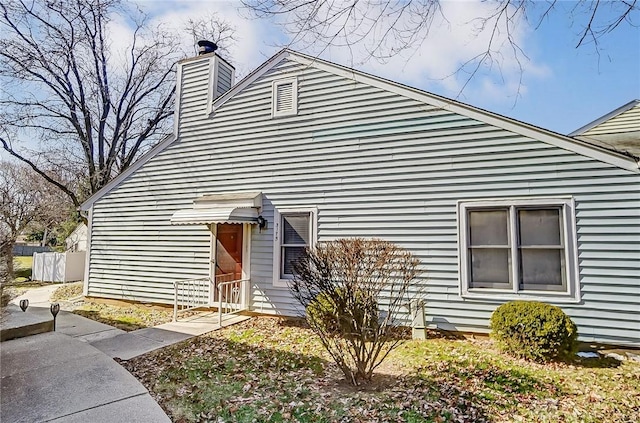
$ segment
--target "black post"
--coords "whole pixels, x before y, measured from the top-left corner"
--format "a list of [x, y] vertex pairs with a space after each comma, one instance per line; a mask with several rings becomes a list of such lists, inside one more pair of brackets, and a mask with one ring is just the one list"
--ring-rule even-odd
[[56, 317], [60, 310], [60, 306], [59, 303], [52, 303], [50, 307], [50, 311], [53, 316], [53, 328], [55, 332], [56, 324]]

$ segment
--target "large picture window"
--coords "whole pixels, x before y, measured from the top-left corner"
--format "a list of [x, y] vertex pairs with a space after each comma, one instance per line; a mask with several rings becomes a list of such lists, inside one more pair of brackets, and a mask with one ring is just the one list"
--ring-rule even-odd
[[279, 286], [287, 286], [287, 281], [293, 279], [293, 264], [304, 254], [306, 247], [312, 247], [315, 243], [315, 222], [314, 218], [315, 214], [313, 210], [305, 209], [288, 209], [286, 210], [276, 211], [274, 235], [274, 285]]
[[474, 297], [482, 296], [501, 297], [559, 297], [566, 300], [577, 300], [579, 296], [576, 281], [575, 235], [573, 201], [562, 199], [524, 199], [469, 202], [459, 202], [461, 291], [463, 296]]

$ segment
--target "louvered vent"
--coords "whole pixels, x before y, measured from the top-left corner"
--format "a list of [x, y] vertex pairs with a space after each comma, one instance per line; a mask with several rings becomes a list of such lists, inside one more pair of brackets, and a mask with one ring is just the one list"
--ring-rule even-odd
[[234, 70], [232, 66], [221, 60], [216, 61], [217, 68], [215, 86], [215, 92], [214, 99], [222, 95], [230, 89], [233, 85]]
[[276, 112], [283, 112], [292, 111], [293, 107], [293, 82], [288, 83], [284, 83], [277, 86], [277, 90], [276, 95], [277, 95], [276, 106]]
[[288, 79], [274, 82], [273, 91], [273, 103], [272, 110], [273, 116], [297, 114], [297, 81], [294, 79]]

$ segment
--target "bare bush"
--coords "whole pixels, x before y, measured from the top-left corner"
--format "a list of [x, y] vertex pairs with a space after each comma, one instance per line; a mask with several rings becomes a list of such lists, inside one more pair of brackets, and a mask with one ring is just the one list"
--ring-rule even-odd
[[414, 281], [419, 272], [419, 260], [410, 252], [392, 243], [377, 239], [352, 238], [320, 243], [315, 249], [309, 249], [294, 265], [295, 276], [289, 287], [295, 299], [305, 308], [307, 320], [311, 328], [319, 337], [324, 346], [349, 381], [355, 385], [371, 380], [374, 371], [402, 340], [396, 328], [404, 323], [409, 300], [418, 293]]

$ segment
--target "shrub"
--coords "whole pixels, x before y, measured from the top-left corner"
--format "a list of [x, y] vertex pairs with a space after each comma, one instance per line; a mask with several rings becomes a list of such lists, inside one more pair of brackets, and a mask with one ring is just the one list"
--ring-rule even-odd
[[294, 263], [294, 279], [290, 285], [292, 296], [304, 307], [308, 323], [348, 380], [356, 386], [362, 381], [370, 381], [374, 371], [388, 355], [402, 340], [394, 329], [404, 323], [405, 306], [416, 293], [415, 278], [419, 272], [418, 267], [419, 261], [408, 251], [389, 242], [376, 239], [353, 238], [320, 243], [313, 249], [308, 249], [302, 257]]
[[379, 324], [378, 317], [378, 305], [375, 298], [369, 298], [360, 290], [349, 292], [344, 288], [337, 288], [332, 292], [326, 291], [320, 292], [317, 296], [306, 308], [306, 314], [311, 326], [316, 327], [330, 335], [341, 336], [356, 336], [362, 332], [369, 338], [376, 331]]
[[492, 331], [492, 337], [496, 339], [501, 350], [519, 357], [542, 362], [560, 358], [568, 358], [575, 352], [577, 336], [577, 328], [571, 319], [558, 307], [540, 302], [526, 301], [512, 301], [499, 306], [491, 316], [490, 327]]

